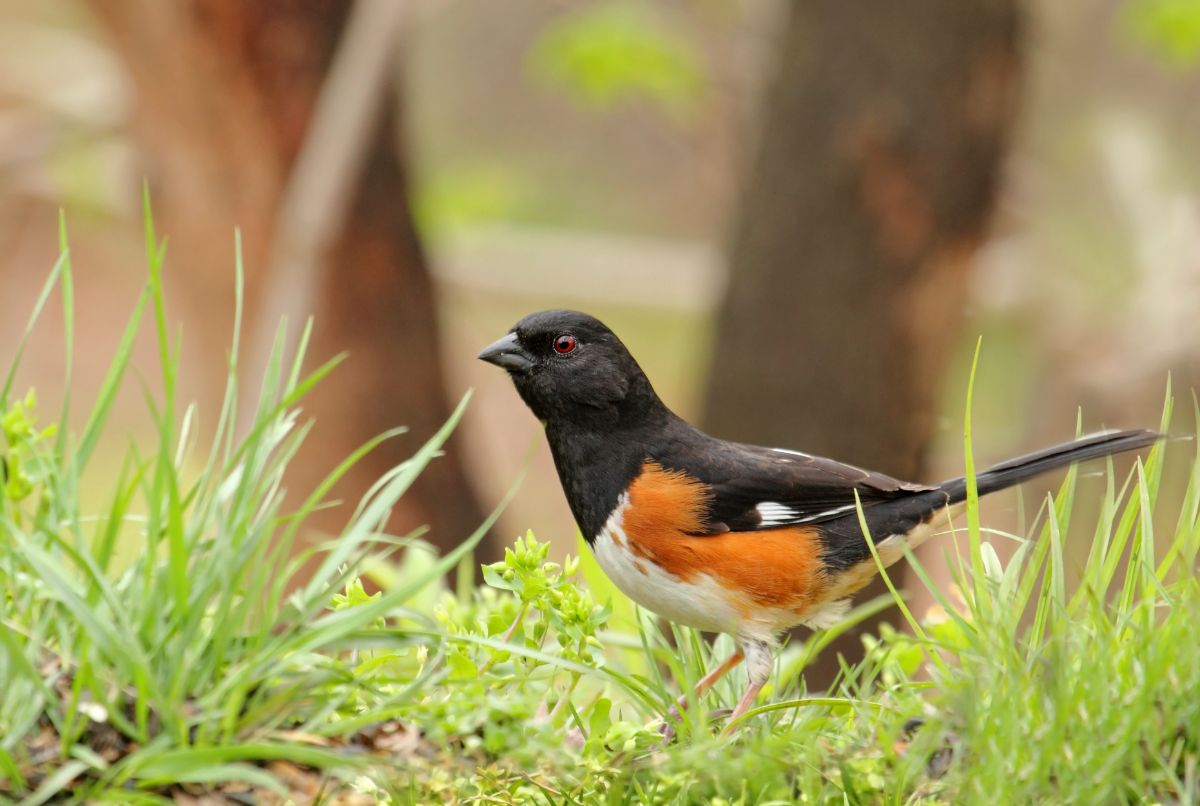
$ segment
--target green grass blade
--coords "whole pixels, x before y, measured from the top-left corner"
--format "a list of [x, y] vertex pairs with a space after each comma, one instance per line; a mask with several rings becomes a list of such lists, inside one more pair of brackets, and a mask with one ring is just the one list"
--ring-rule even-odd
[[981, 547], [981, 536], [978, 488], [973, 451], [972, 424], [973, 397], [979, 358], [982, 347], [982, 336], [977, 341], [969, 375], [964, 416], [963, 438], [964, 442], [964, 470], [966, 481], [966, 493], [965, 506], [968, 529], [969, 551], [974, 586], [972, 600], [974, 606], [982, 611], [986, 609], [987, 597], [982, 587], [987, 577], [984, 568]]
[[145, 307], [149, 300], [149, 289], [145, 288], [139, 298], [124, 330], [115, 355], [106, 374], [74, 454], [73, 465], [81, 471], [86, 466], [102, 433], [116, 396], [129, 364]]
[[21, 364], [28, 340], [53, 290], [57, 285], [69, 258], [65, 253], [60, 255], [42, 287], [21, 337], [17, 344], [15, 352], [3, 385], [0, 389], [0, 410], [5, 410], [9, 408], [12, 389], [16, 374]]
[[61, 279], [61, 291], [63, 311], [64, 344], [65, 362], [63, 390], [63, 400], [60, 413], [56, 447], [57, 454], [65, 454], [67, 437], [70, 425], [71, 391], [73, 384], [74, 344], [74, 296], [73, 279], [67, 235], [65, 212], [59, 211], [59, 247], [63, 260]]
[[322, 605], [324, 580], [334, 575], [335, 570], [346, 563], [347, 559], [357, 551], [370, 532], [385, 520], [395, 502], [405, 492], [428, 462], [434, 458], [459, 422], [470, 399], [469, 391], [460, 402], [446, 422], [405, 465], [403, 472], [396, 474], [350, 525], [342, 536], [334, 550], [329, 553], [313, 576], [313, 580], [306, 588], [302, 597], [306, 603], [305, 610], [311, 612], [313, 607]]

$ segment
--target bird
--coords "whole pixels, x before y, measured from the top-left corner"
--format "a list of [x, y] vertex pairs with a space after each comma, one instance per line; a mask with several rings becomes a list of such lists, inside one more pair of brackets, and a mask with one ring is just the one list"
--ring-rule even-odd
[[[832, 626], [848, 613], [852, 595], [888, 566], [935, 533], [938, 513], [967, 499], [968, 480], [961, 476], [931, 485], [910, 482], [801, 451], [736, 443], [705, 434], [668, 409], [624, 343], [602, 321], [576, 310], [546, 310], [527, 315], [477, 357], [507, 371], [521, 399], [542, 423], [561, 485], [572, 514], [603, 572], [633, 601], [667, 619], [700, 630], [732, 635], [737, 649], [699, 681], [692, 696], [698, 698], [744, 660], [748, 685], [729, 717], [731, 727], [752, 707], [771, 673], [782, 633], [801, 624], [815, 630]], [[1150, 430], [1116, 430], [1091, 434], [992, 466], [976, 475], [978, 495], [989, 494], [1068, 464], [1150, 446], [1163, 436]], [[875, 560], [859, 520], [859, 507], [880, 558]], [[673, 716], [686, 705], [687, 697], [678, 698]]]

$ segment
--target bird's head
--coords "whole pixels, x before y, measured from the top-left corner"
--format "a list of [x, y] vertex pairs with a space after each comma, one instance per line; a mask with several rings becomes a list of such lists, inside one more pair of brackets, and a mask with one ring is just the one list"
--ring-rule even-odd
[[567, 310], [547, 310], [528, 315], [515, 324], [508, 334], [483, 350], [478, 357], [507, 371], [521, 397], [539, 419], [550, 424], [566, 419], [577, 421], [599, 417], [609, 421], [645, 413], [661, 405], [640, 367], [618, 337], [600, 321], [584, 313]]

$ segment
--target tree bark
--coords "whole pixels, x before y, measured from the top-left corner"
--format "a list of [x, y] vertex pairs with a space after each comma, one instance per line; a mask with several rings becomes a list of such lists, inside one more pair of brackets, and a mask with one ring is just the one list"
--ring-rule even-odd
[[[184, 390], [202, 401], [202, 411], [213, 412], [232, 321], [234, 228], [242, 230], [249, 311], [264, 307], [262, 297], [280, 208], [352, 4], [297, 0], [232, 3], [216, 0], [164, 3], [153, 0], [93, 0], [93, 7], [126, 64], [134, 93], [135, 129], [161, 232], [170, 235], [168, 268], [189, 337], [191, 362], [208, 369]], [[398, 136], [399, 96], [394, 91], [371, 127], [364, 166], [349, 199], [342, 226], [320, 259], [319, 286], [309, 294], [317, 324], [309, 354], [312, 365], [346, 350], [349, 358], [302, 405], [318, 422], [289, 474], [289, 487], [305, 493], [352, 450], [376, 434], [403, 423], [411, 434], [386, 444], [363, 461], [332, 493], [352, 505], [377, 477], [416, 450], [450, 414], [441, 371], [433, 289], [408, 202], [407, 183]], [[436, 459], [400, 503], [389, 528], [403, 533], [425, 522], [432, 525], [431, 540], [444, 549], [456, 544], [482, 522], [480, 510], [453, 441], [445, 456]], [[336, 534], [352, 506], [316, 513], [314, 527]], [[256, 389], [256, 378], [243, 378], [246, 394]]]
[[[764, 98], [759, 146], [735, 221], [730, 255], [731, 287], [719, 316], [718, 336], [709, 379], [705, 421], [709, 431], [728, 438], [801, 449], [911, 479], [922, 477], [925, 449], [934, 431], [940, 378], [958, 334], [971, 258], [985, 235], [996, 197], [1001, 164], [1012, 127], [1019, 74], [1022, 13], [1016, 0], [914, 0], [910, 2], [813, 0], [791, 3], [777, 70]], [[830, 678], [829, 666], [809, 680]]]

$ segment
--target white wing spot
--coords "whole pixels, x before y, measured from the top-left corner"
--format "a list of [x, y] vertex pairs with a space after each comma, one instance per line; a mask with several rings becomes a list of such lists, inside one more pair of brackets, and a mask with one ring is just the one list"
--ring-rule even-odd
[[756, 509], [761, 519], [761, 525], [767, 526], [778, 525], [796, 522], [796, 510], [776, 502], [763, 502], [756, 505]]
[[776, 502], [761, 502], [755, 507], [760, 517], [760, 526], [775, 526], [793, 524], [807, 523], [826, 519], [855, 510], [856, 506], [852, 504], [846, 505], [800, 517], [800, 511], [789, 506]]

